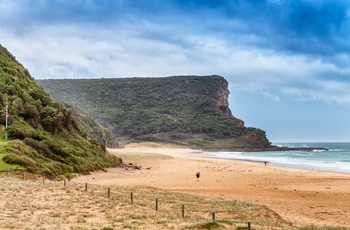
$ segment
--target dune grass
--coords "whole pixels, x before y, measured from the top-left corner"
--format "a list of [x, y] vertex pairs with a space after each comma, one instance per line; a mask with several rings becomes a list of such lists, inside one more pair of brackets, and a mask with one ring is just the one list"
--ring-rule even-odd
[[[0, 202], [0, 227], [6, 229], [119, 229], [243, 229], [247, 229], [247, 221], [251, 222], [252, 229], [309, 230], [345, 230], [350, 228], [342, 227], [312, 227], [297, 228], [285, 221], [276, 213], [264, 206], [252, 203], [210, 198], [205, 196], [173, 192], [153, 188], [135, 187], [106, 186], [78, 183], [67, 181], [45, 181], [36, 175], [26, 175], [27, 180], [23, 180], [21, 176], [9, 174], [0, 173], [0, 191], [2, 195]], [[215, 212], [215, 220], [212, 219]], [[108, 188], [110, 192], [108, 198]], [[133, 198], [131, 201], [131, 193]], [[156, 203], [158, 208], [156, 211]]]
[[1, 140], [0, 138], [0, 171], [7, 170], [12, 170], [21, 169], [20, 167], [16, 165], [12, 165], [8, 164], [3, 161], [3, 157], [6, 155], [4, 148], [7, 144], [8, 142], [4, 140]]
[[171, 159], [172, 157], [167, 155], [155, 153], [149, 153], [131, 152], [122, 152], [122, 151], [115, 154], [115, 155], [124, 159], [135, 159], [139, 158], [146, 159]]
[[4, 156], [4, 154], [0, 154], [0, 171], [7, 170], [13, 170], [20, 169], [20, 167], [19, 166], [6, 164], [2, 159]]
[[[172, 192], [150, 188], [110, 186], [110, 195], [108, 199], [108, 186], [88, 185], [85, 192], [85, 184], [66, 181], [66, 187], [63, 181], [44, 181], [34, 175], [26, 177], [33, 179], [24, 181], [19, 177], [6, 176], [3, 172], [0, 176], [0, 191], [3, 197], [0, 201], [1, 216], [0, 225], [6, 229], [203, 229], [224, 228], [233, 229], [247, 225], [249, 220], [256, 229], [262, 229], [266, 226], [286, 227], [290, 226], [275, 213], [264, 206], [251, 203], [223, 200], [211, 199], [203, 196]], [[212, 212], [216, 212], [216, 221], [212, 220]], [[182, 217], [182, 204], [184, 208], [184, 217]], [[156, 208], [156, 200], [158, 200], [158, 212]], [[133, 202], [131, 202], [131, 192], [133, 196]]]

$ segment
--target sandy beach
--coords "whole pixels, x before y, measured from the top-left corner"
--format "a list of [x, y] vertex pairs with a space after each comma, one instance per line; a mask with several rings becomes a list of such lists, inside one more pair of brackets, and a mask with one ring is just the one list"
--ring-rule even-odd
[[[122, 158], [126, 165], [131, 164], [142, 167], [139, 169], [131, 169], [117, 168], [109, 169], [105, 172], [95, 172], [90, 175], [78, 177], [74, 181], [79, 182], [104, 185], [131, 186], [151, 187], [179, 192], [199, 194], [212, 197], [251, 202], [266, 206], [278, 214], [282, 218], [293, 226], [345, 226], [350, 227], [350, 174], [305, 170], [276, 167], [257, 162], [251, 162], [217, 159], [210, 159], [201, 157], [201, 152], [197, 150], [173, 148], [141, 147], [134, 147], [130, 146], [122, 149], [109, 149], [110, 153]], [[202, 174], [198, 182], [195, 175], [198, 171]]]

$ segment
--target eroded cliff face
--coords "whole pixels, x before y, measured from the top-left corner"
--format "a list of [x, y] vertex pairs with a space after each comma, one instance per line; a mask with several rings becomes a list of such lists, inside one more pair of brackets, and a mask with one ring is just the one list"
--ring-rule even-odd
[[216, 103], [216, 107], [227, 114], [228, 115], [232, 116], [231, 110], [229, 109], [228, 96], [229, 96], [228, 83], [225, 79], [222, 79], [218, 92], [218, 99]]
[[[230, 118], [234, 118], [231, 111], [229, 107], [228, 98], [230, 93], [228, 89], [228, 83], [224, 78], [220, 77], [221, 79], [221, 81], [218, 92], [218, 99], [216, 103], [216, 108], [226, 113], [227, 117]], [[239, 121], [239, 125], [243, 127], [244, 123], [243, 121], [238, 119]], [[235, 119], [237, 119], [236, 117]]]

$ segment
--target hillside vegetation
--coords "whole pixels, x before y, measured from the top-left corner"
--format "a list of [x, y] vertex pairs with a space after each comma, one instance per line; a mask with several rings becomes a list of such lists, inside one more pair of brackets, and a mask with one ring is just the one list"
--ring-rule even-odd
[[[5, 168], [11, 165], [19, 169], [53, 178], [59, 178], [63, 176], [70, 176], [75, 173], [80, 173], [85, 174], [91, 171], [119, 165], [121, 160], [106, 153], [105, 147], [98, 144], [97, 141], [87, 139], [84, 134], [80, 131], [78, 123], [72, 114], [71, 110], [65, 108], [63, 104], [52, 99], [49, 94], [44, 91], [42, 87], [38, 85], [25, 68], [17, 61], [13, 55], [0, 45], [0, 147], [0, 164]], [[5, 106], [8, 105], [9, 111], [7, 132], [9, 139], [5, 141], [5, 127], [6, 119]]]
[[99, 143], [106, 146], [106, 147], [115, 148], [119, 147], [119, 145], [116, 139], [109, 129], [107, 129], [100, 124], [86, 112], [80, 108], [67, 103], [63, 103], [65, 107], [72, 111], [72, 113], [74, 117], [78, 122], [78, 126], [81, 131], [82, 131], [84, 136], [88, 136], [89, 139], [95, 140]]
[[187, 146], [194, 148], [221, 149], [234, 149], [253, 150], [271, 147], [270, 143], [266, 137], [265, 132], [259, 129], [245, 127], [243, 121], [233, 117], [228, 106], [227, 97], [229, 93], [227, 89], [228, 83], [223, 77], [214, 75], [212, 76], [181, 76], [154, 78], [75, 79], [45, 80], [38, 81], [55, 99], [77, 105], [86, 111], [100, 123], [111, 131], [121, 142], [125, 141], [129, 142], [142, 141], [164, 142]]

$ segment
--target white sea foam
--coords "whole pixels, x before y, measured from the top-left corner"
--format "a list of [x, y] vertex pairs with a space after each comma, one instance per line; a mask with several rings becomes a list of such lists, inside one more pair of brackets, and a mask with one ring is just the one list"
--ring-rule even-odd
[[318, 149], [314, 149], [313, 152], [323, 152], [328, 150]]
[[[320, 145], [312, 146], [310, 147], [324, 147], [329, 149], [329, 151], [323, 150], [319, 150], [308, 152], [299, 151], [267, 152], [207, 152], [201, 155], [204, 157], [217, 158], [249, 161], [266, 162], [265, 161], [272, 165], [284, 167], [327, 171], [342, 172], [350, 173], [350, 143], [342, 143], [341, 147], [335, 144], [331, 144], [327, 143], [329, 145]], [[301, 146], [310, 146], [309, 144], [298, 145]]]

